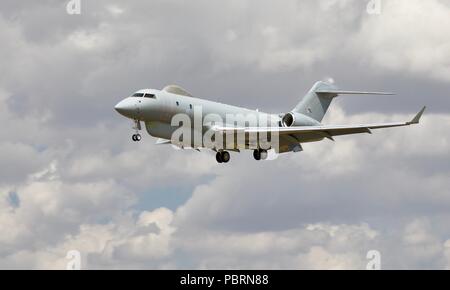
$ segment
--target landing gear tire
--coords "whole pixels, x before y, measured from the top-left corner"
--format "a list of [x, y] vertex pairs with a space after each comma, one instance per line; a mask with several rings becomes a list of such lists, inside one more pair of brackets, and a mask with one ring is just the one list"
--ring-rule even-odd
[[219, 151], [218, 153], [217, 151], [216, 157], [216, 161], [219, 163], [226, 163], [230, 161], [230, 156], [229, 152], [225, 151]]
[[261, 154], [260, 150], [255, 150], [254, 149], [253, 154], [254, 159], [258, 161], [261, 160]]
[[222, 155], [221, 152], [217, 152], [216, 155], [216, 161], [219, 163], [223, 163]]
[[222, 160], [224, 163], [228, 163], [230, 160], [230, 156], [229, 152], [225, 151], [220, 152], [223, 154], [221, 154], [222, 156]]
[[268, 154], [267, 150], [261, 149], [255, 149], [253, 152], [253, 156], [255, 160], [260, 161], [258, 160], [263, 160], [267, 159], [268, 155]]
[[268, 154], [267, 150], [262, 150], [260, 151], [261, 159], [262, 160], [266, 160], [268, 156]]
[[133, 134], [132, 136], [132, 140], [136, 142], [140, 141], [141, 139], [141, 135], [139, 134]]

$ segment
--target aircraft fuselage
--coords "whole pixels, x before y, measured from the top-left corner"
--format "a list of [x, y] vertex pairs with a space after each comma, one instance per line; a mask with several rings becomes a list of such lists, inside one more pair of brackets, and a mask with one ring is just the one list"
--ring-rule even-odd
[[[267, 120], [269, 119], [281, 121], [280, 115], [270, 114], [258, 111], [197, 98], [183, 95], [175, 94], [164, 91], [149, 89], [144, 89], [137, 92], [133, 95], [123, 100], [115, 107], [118, 112], [131, 119], [145, 122], [146, 130], [151, 136], [164, 139], [170, 140], [173, 133], [180, 126], [172, 125], [172, 120], [175, 115], [182, 114], [189, 117], [191, 124], [196, 122], [195, 116], [204, 117], [210, 115], [215, 115], [221, 118], [225, 124], [234, 116], [244, 116], [248, 118], [250, 116], [256, 120]], [[203, 133], [210, 128], [204, 124], [202, 127]], [[154, 98], [144, 96], [154, 94]]]
[[326, 138], [334, 141], [335, 136], [365, 133], [371, 133], [371, 130], [406, 126], [418, 124], [426, 107], [422, 108], [411, 121], [375, 124], [325, 125], [320, 124], [333, 99], [339, 95], [392, 95], [392, 93], [340, 90], [331, 83], [320, 81], [315, 83], [302, 99], [290, 112], [281, 114], [271, 114], [193, 97], [183, 89], [175, 85], [167, 86], [163, 90], [145, 89], [137, 92], [118, 103], [115, 108], [119, 113], [128, 118], [134, 120], [136, 132], [132, 137], [133, 141], [140, 141], [141, 135], [137, 132], [141, 129], [141, 123], [144, 123], [148, 134], [161, 139], [158, 143], [166, 144], [170, 143], [182, 148], [208, 148], [217, 152], [216, 158], [219, 163], [226, 163], [231, 159], [228, 151], [239, 151], [243, 149], [251, 149], [256, 160], [267, 159], [268, 150], [273, 149], [276, 153], [299, 152], [303, 150], [301, 143], [321, 141]]

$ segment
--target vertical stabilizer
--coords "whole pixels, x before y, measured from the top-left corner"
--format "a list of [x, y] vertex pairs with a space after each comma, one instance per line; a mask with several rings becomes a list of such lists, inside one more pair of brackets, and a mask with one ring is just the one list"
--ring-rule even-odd
[[334, 85], [323, 81], [320, 81], [315, 83], [313, 87], [310, 90], [304, 97], [300, 103], [294, 108], [293, 112], [297, 112], [303, 114], [312, 118], [320, 122], [323, 118], [332, 101], [332, 99], [339, 94], [333, 92], [338, 90]]

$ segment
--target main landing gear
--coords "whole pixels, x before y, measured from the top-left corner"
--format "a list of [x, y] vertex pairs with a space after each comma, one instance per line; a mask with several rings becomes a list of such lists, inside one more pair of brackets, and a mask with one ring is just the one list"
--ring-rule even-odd
[[230, 155], [228, 151], [218, 151], [216, 155], [216, 159], [218, 163], [226, 163], [230, 161]]
[[[216, 161], [219, 163], [226, 163], [230, 161], [230, 153], [227, 151], [221, 150], [216, 153]], [[255, 149], [253, 152], [253, 156], [255, 159], [256, 160], [266, 160], [268, 156], [268, 151], [264, 149]]]
[[255, 149], [253, 152], [253, 156], [255, 160], [260, 161], [258, 160], [263, 160], [267, 159], [268, 155], [268, 154], [267, 150], [261, 149]]

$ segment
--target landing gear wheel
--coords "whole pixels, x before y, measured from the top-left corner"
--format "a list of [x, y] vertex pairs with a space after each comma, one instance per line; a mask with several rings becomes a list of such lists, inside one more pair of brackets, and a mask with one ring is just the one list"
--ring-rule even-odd
[[216, 155], [216, 161], [219, 163], [223, 163], [222, 155], [221, 152], [217, 152]]
[[263, 160], [267, 159], [268, 155], [268, 154], [267, 150], [261, 149], [255, 149], [253, 152], [253, 156], [255, 160], [260, 161], [258, 160]]
[[228, 163], [230, 160], [230, 156], [229, 152], [225, 151], [222, 151], [221, 154], [221, 158], [224, 163]]
[[256, 149], [253, 151], [253, 155], [254, 159], [258, 161], [261, 160], [261, 154], [260, 150]]
[[230, 156], [229, 152], [225, 151], [220, 151], [216, 153], [216, 161], [219, 163], [226, 163], [230, 161]]
[[141, 135], [139, 134], [133, 134], [132, 136], [132, 140], [136, 142], [141, 140]]
[[268, 154], [267, 150], [260, 150], [260, 154], [261, 160], [266, 160], [268, 156]]

